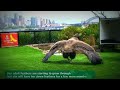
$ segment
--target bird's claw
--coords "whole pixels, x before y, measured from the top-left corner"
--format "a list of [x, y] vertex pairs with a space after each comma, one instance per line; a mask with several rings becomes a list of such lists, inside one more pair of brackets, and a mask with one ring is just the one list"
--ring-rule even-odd
[[72, 63], [72, 59], [68, 58], [69, 63]]

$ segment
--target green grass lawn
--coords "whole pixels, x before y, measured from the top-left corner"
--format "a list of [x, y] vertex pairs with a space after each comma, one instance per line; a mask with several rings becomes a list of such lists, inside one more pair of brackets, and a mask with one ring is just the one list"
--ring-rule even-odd
[[82, 70], [93, 71], [97, 74], [96, 75], [95, 79], [120, 79], [120, 53], [116, 52], [104, 52], [100, 53], [100, 55], [102, 58], [104, 63], [102, 64], [96, 65], [92, 65], [90, 61], [88, 60], [86, 56], [82, 54], [78, 55], [77, 56], [73, 61], [74, 62], [70, 63], [65, 59], [61, 56], [59, 56], [53, 55], [48, 61], [48, 63], [44, 63], [41, 61], [44, 56], [41, 51], [32, 48], [27, 46], [23, 46], [19, 47], [15, 47], [5, 48], [0, 48], [0, 78], [5, 78], [5, 72], [11, 70], [45, 70]]

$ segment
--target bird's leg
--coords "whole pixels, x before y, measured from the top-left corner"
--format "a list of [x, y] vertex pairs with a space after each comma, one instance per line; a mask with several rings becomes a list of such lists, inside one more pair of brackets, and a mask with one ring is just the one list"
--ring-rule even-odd
[[72, 63], [72, 59], [68, 57], [69, 64], [70, 63]]

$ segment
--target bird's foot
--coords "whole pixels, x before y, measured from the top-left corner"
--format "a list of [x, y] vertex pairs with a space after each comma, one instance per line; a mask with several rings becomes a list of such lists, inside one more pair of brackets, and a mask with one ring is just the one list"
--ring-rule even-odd
[[70, 60], [69, 63], [72, 63], [72, 60]]
[[69, 63], [72, 63], [72, 59], [70, 59], [68, 58]]

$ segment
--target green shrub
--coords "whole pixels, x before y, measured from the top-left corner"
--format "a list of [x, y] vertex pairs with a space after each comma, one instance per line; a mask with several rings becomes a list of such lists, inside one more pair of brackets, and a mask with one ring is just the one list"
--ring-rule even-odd
[[72, 37], [74, 36], [72, 35], [75, 35], [77, 33], [81, 33], [81, 28], [79, 27], [74, 26], [70, 26], [64, 29], [60, 32], [58, 37], [59, 37], [60, 40], [64, 39], [68, 39]]
[[49, 41], [49, 33], [47, 32], [35, 32], [35, 37], [34, 35], [35, 39], [35, 43], [48, 43]]
[[20, 32], [19, 35], [19, 45], [23, 45], [35, 43], [34, 42], [32, 33], [28, 32]]
[[50, 33], [47, 31], [43, 32], [19, 32], [19, 45], [24, 45], [33, 44], [44, 43], [55, 42], [59, 40], [58, 35], [60, 31], [51, 31]]
[[[96, 42], [95, 43], [95, 44], [99, 44], [99, 27], [98, 25], [100, 24], [92, 24], [85, 28], [83, 28], [79, 26], [70, 26], [66, 28], [61, 31], [52, 31], [48, 32], [50, 31], [38, 32], [19, 32], [19, 45], [24, 45], [31, 44], [36, 43], [34, 44], [42, 43], [57, 42], [57, 41], [65, 39], [66, 40], [72, 37], [77, 33], [79, 33], [80, 37], [80, 40], [84, 41], [89, 44]], [[94, 39], [91, 39], [96, 41], [92, 41], [89, 39], [93, 38], [94, 36]]]
[[[84, 28], [76, 26], [70, 26], [64, 29], [60, 32], [58, 36], [59, 36], [59, 40], [68, 39], [72, 37], [74, 36], [72, 35], [76, 35], [74, 34], [79, 33], [80, 37], [79, 36], [80, 40], [84, 41], [89, 44], [94, 44], [92, 43], [99, 44], [99, 28], [98, 24], [92, 24], [88, 26], [89, 27]], [[92, 39], [94, 41], [91, 41], [91, 37]]]
[[60, 40], [59, 37], [59, 33], [62, 31], [52, 31], [51, 34], [51, 42], [56, 42]]
[[95, 43], [98, 44], [99, 44], [99, 28], [98, 24], [92, 24], [88, 26], [89, 27], [84, 28], [84, 30], [86, 33], [86, 37], [89, 36], [87, 37], [93, 36], [95, 40]]

